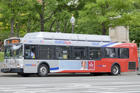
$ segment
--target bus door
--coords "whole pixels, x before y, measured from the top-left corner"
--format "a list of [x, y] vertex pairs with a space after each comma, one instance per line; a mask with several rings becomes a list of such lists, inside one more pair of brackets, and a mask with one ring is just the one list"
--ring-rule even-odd
[[24, 72], [27, 73], [31, 73], [29, 72], [36, 73], [37, 71], [37, 69], [38, 61], [36, 60], [38, 56], [38, 46], [36, 45], [25, 45], [24, 48]]
[[100, 65], [101, 63], [101, 48], [95, 47], [90, 47], [89, 50], [89, 56], [88, 69], [90, 70], [93, 69], [91, 70], [96, 70], [96, 65]]

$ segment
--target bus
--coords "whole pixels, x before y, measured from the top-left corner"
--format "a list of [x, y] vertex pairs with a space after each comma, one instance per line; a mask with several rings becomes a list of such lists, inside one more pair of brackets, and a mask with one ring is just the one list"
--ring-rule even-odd
[[138, 69], [138, 64], [137, 45], [134, 43], [127, 43], [111, 42], [111, 40], [109, 36], [103, 35], [96, 35], [74, 34], [62, 33], [42, 32], [35, 32], [31, 33], [27, 33], [23, 38], [10, 38], [5, 40], [4, 43], [4, 52], [5, 50], [4, 57], [4, 62], [2, 66], [1, 72], [8, 73], [18, 73], [18, 75], [25, 76], [31, 74], [36, 74], [39, 76], [43, 77], [48, 76], [48, 73], [89, 73], [93, 75], [93, 74], [98, 73], [109, 73], [112, 75], [118, 75], [122, 72], [135, 71]]

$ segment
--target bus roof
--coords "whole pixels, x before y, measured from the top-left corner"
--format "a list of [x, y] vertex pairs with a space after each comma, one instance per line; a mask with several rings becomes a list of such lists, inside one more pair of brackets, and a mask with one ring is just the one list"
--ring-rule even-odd
[[95, 35], [83, 34], [79, 34], [65, 33], [60, 33], [46, 32], [34, 32], [32, 33], [28, 33], [22, 38], [25, 40], [33, 39], [48, 40], [64, 40], [79, 41], [95, 41], [110, 42], [111, 41], [110, 37], [106, 35]]

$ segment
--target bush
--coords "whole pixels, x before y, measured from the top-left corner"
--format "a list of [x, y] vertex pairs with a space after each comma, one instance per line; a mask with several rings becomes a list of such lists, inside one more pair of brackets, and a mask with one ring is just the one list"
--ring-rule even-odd
[[0, 52], [0, 62], [3, 62], [4, 60], [4, 52]]

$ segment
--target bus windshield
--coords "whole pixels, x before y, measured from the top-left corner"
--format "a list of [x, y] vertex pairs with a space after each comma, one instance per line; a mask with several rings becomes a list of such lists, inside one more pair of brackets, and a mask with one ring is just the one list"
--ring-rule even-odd
[[22, 53], [23, 55], [22, 50], [22, 46], [20, 45], [16, 46], [17, 47], [13, 46], [6, 46], [5, 49], [5, 56], [4, 54], [5, 59], [14, 58], [22, 58]]

